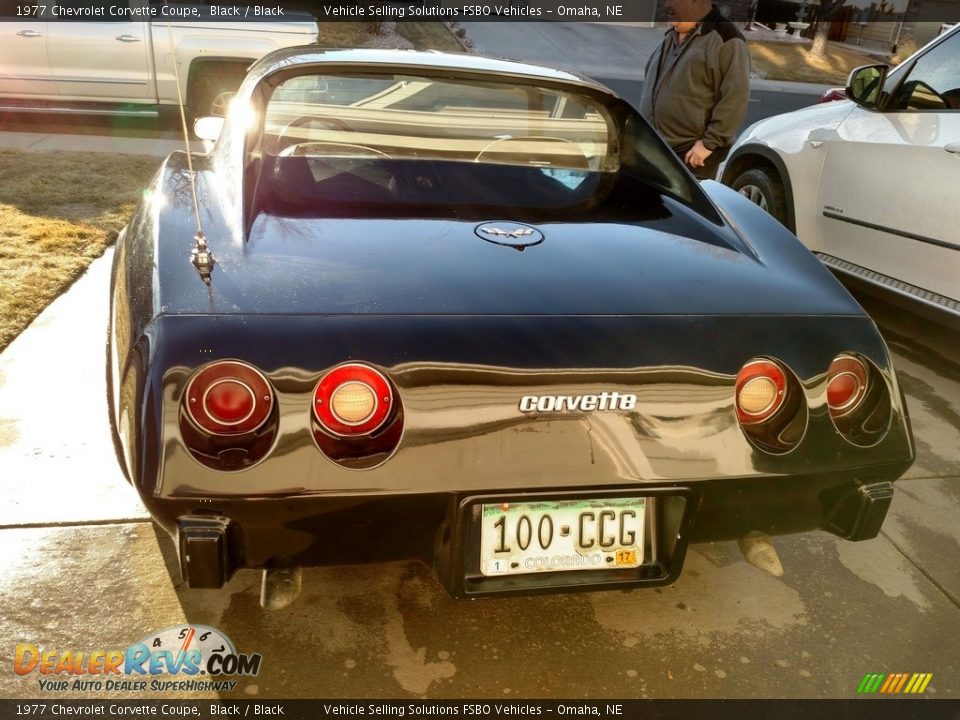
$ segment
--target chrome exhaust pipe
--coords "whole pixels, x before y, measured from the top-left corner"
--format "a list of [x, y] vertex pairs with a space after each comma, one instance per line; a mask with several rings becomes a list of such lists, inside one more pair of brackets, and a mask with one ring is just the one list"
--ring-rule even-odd
[[745, 559], [751, 564], [775, 577], [781, 578], [784, 574], [784, 570], [776, 550], [766, 534], [756, 531], [752, 531], [738, 541], [738, 546]]
[[299, 566], [291, 568], [267, 568], [263, 570], [260, 601], [261, 607], [273, 610], [285, 608], [294, 602], [300, 596], [302, 581], [302, 570]]

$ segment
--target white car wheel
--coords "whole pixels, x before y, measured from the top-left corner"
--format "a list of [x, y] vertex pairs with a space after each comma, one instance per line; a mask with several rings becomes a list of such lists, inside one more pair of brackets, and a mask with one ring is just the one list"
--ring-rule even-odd
[[757, 186], [749, 184], [739, 187], [738, 189], [739, 193], [749, 199], [763, 210], [767, 211], [768, 207], [767, 201], [762, 192]]
[[783, 184], [776, 172], [764, 167], [753, 167], [744, 171], [731, 182], [731, 187], [774, 217], [783, 224], [787, 225], [787, 208]]

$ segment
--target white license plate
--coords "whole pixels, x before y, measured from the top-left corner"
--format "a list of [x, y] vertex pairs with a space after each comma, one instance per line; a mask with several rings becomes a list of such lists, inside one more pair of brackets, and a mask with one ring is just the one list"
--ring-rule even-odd
[[482, 574], [486, 576], [565, 571], [634, 568], [643, 563], [645, 498], [605, 498], [604, 499], [566, 500], [489, 504], [481, 505], [481, 546], [480, 567]]

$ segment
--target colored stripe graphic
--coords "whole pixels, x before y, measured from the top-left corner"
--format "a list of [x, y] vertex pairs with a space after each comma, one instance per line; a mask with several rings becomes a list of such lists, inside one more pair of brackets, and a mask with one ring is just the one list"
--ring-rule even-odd
[[922, 673], [914, 675], [904, 692], [909, 692], [913, 694], [918, 694], [923, 693], [931, 680], [933, 675], [932, 673]]
[[933, 673], [895, 673], [891, 674], [879, 673], [866, 673], [857, 688], [857, 694], [872, 694], [876, 693], [889, 694], [920, 694], [924, 692], [932, 679]]
[[876, 692], [885, 677], [885, 675], [873, 673], [866, 674], [858, 687], [857, 692], [870, 694]]

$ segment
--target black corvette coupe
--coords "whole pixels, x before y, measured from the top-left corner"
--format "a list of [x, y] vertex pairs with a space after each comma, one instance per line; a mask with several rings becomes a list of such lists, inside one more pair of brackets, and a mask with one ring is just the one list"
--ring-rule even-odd
[[118, 242], [113, 271], [109, 358], [110, 414], [121, 464], [155, 519], [177, 539], [183, 576], [191, 587], [220, 587], [239, 568], [263, 568], [265, 604], [297, 590], [300, 566], [421, 557], [432, 562], [443, 585], [457, 597], [662, 585], [678, 577], [688, 543], [821, 529], [854, 541], [876, 536], [889, 506], [895, 482], [915, 456], [911, 433], [890, 356], [874, 324], [830, 273], [780, 224], [737, 193], [711, 181], [698, 185], [644, 120], [604, 86], [559, 70], [476, 57], [399, 51], [331, 51], [295, 47], [269, 55], [251, 69], [209, 154], [169, 156]]

